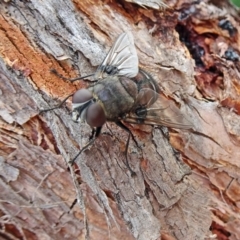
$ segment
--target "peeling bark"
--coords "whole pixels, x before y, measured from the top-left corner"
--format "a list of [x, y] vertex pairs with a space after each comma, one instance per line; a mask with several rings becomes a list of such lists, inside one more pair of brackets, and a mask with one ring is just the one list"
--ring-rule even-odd
[[[169, 8], [164, 11], [143, 8], [135, 4], [122, 1], [54, 1], [0, 2], [0, 132], [0, 188], [1, 236], [6, 239], [135, 239], [143, 240], [172, 239], [207, 239], [217, 234], [219, 240], [231, 235], [231, 239], [239, 239], [238, 193], [239, 185], [239, 122], [238, 99], [239, 79], [237, 54], [239, 37], [238, 16], [232, 6], [200, 3], [185, 1], [168, 1]], [[102, 135], [96, 140], [95, 144], [79, 157], [75, 166], [71, 167], [68, 163], [88, 140], [91, 131], [86, 124], [76, 124], [70, 119], [70, 99], [65, 107], [39, 115], [39, 109], [46, 109], [56, 105], [67, 96], [80, 88], [86, 87], [88, 83], [82, 82], [72, 84], [59, 78], [49, 71], [53, 68], [66, 77], [74, 77], [79, 73], [83, 76], [94, 72], [105, 56], [112, 43], [120, 33], [128, 30], [132, 31], [141, 67], [153, 75], [166, 97], [179, 106], [192, 122], [195, 128], [191, 131], [161, 128], [156, 126], [129, 125], [138, 145], [131, 141], [128, 154], [131, 167], [137, 174], [133, 178], [126, 167], [124, 153], [127, 135], [113, 123], [108, 123], [104, 126]], [[77, 204], [71, 207], [77, 197]], [[150, 1], [158, 4], [162, 1]]]

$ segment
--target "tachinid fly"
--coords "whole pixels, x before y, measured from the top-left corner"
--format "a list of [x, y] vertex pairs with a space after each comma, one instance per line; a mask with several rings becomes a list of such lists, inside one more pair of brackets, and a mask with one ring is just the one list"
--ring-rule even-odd
[[[95, 83], [86, 89], [81, 89], [74, 93], [72, 99], [72, 120], [79, 122], [86, 122], [92, 129], [92, 135], [89, 142], [72, 161], [73, 163], [81, 152], [94, 142], [95, 138], [99, 136], [102, 127], [106, 121], [110, 121], [114, 122], [129, 133], [126, 149], [126, 158], [127, 156], [127, 149], [131, 134], [130, 130], [121, 122], [127, 122], [137, 124], [141, 124], [160, 125], [175, 128], [190, 129], [192, 126], [185, 120], [177, 107], [171, 103], [160, 93], [158, 85], [151, 75], [143, 70], [138, 68], [138, 58], [134, 43], [132, 33], [126, 32], [119, 36], [101, 65], [97, 69], [94, 75]], [[127, 161], [127, 166], [129, 166]]]

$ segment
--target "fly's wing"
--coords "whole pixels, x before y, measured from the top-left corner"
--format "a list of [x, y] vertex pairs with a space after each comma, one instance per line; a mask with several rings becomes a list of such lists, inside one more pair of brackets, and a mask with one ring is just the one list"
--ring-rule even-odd
[[116, 41], [113, 45], [108, 54], [101, 65], [98, 68], [95, 74], [95, 78], [98, 79], [104, 78], [108, 76], [109, 75], [118, 75], [125, 76], [131, 78], [135, 77], [137, 74], [139, 69], [138, 68], [138, 58], [136, 50], [134, 44], [133, 35], [129, 32], [124, 32], [118, 37]]
[[164, 126], [172, 128], [185, 129], [190, 129], [194, 127], [184, 116], [181, 112], [179, 108], [171, 101], [162, 95], [150, 89], [142, 89], [139, 93], [139, 95], [136, 101], [135, 108], [132, 112], [128, 113], [123, 119], [125, 121], [131, 123], [137, 124], [158, 125]]

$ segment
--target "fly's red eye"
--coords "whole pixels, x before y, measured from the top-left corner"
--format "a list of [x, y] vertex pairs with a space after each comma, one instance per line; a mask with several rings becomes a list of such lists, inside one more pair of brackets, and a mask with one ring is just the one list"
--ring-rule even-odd
[[86, 116], [86, 120], [89, 126], [94, 127], [101, 127], [106, 121], [106, 117], [104, 111], [102, 107], [99, 103], [93, 103], [88, 107]]
[[74, 94], [72, 98], [72, 103], [76, 104], [80, 103], [84, 103], [88, 101], [93, 98], [92, 93], [87, 89], [81, 89], [76, 92]]

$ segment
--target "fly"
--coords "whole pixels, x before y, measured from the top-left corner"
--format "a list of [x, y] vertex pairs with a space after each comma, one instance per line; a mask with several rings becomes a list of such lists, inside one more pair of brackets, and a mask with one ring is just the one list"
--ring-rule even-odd
[[[157, 83], [150, 74], [138, 67], [138, 58], [134, 43], [133, 37], [130, 32], [123, 32], [117, 39], [102, 63], [97, 69], [94, 75], [95, 83], [91, 85], [86, 89], [81, 89], [69, 96], [72, 96], [72, 119], [76, 122], [86, 122], [92, 129], [92, 134], [89, 141], [71, 161], [72, 164], [83, 151], [91, 145], [100, 134], [103, 125], [108, 121], [114, 122], [129, 133], [125, 151], [126, 157], [126, 164], [132, 174], [134, 174], [129, 165], [127, 158], [127, 152], [130, 139], [133, 135], [126, 125], [122, 122], [137, 124], [159, 125], [174, 128], [189, 129], [193, 127], [182, 115], [178, 108], [160, 93], [159, 87]], [[86, 77], [71, 79], [70, 81], [75, 81]], [[66, 98], [58, 107], [59, 107], [68, 99]], [[62, 76], [55, 72], [57, 75]]]

